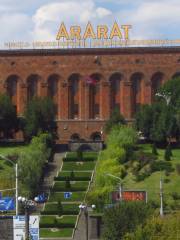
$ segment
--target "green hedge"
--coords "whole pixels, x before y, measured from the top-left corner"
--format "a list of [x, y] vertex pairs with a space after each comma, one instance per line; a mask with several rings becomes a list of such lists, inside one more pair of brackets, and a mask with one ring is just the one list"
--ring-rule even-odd
[[[95, 161], [97, 158], [97, 153], [95, 152], [84, 152], [82, 153], [83, 157], [83, 161]], [[73, 161], [71, 162], [76, 161], [77, 161], [79, 160], [76, 152], [69, 152], [65, 155], [67, 156], [63, 158], [63, 161], [66, 162]]]
[[83, 162], [79, 163], [71, 162], [64, 162], [62, 169], [62, 171], [86, 171], [90, 170], [88, 171], [92, 170], [90, 171], [94, 170], [95, 164], [95, 162], [91, 162], [93, 161], [89, 162]]
[[67, 202], [74, 201], [78, 201], [82, 202], [83, 201], [85, 196], [85, 192], [72, 192], [71, 197], [68, 199], [64, 199], [64, 191], [63, 193], [59, 192], [61, 193], [57, 192], [53, 192], [50, 194], [49, 201], [50, 202], [58, 202], [59, 200], [63, 202], [69, 201]]
[[71, 228], [57, 229], [56, 231], [52, 231], [52, 229], [44, 228], [46, 229], [40, 229], [40, 237], [43, 238], [54, 238], [58, 237], [56, 238], [60, 237], [58, 238], [63, 237], [71, 237], [73, 233], [73, 228]]
[[78, 216], [64, 216], [60, 218], [58, 218], [55, 216], [42, 216], [40, 220], [40, 227], [43, 228], [51, 228], [55, 227], [60, 228], [74, 228], [76, 223], [77, 217]]
[[[62, 215], [78, 215], [79, 211], [79, 204], [63, 204], [63, 210]], [[58, 215], [58, 204], [56, 203], [48, 203], [50, 204], [46, 204], [45, 207], [44, 211], [41, 212], [42, 215]]]
[[59, 181], [55, 182], [55, 183], [53, 187], [52, 192], [73, 191], [71, 192], [82, 191], [86, 191], [89, 183], [88, 181], [81, 182], [81, 181], [76, 182], [70, 181], [70, 188], [67, 188], [66, 186], [66, 182], [64, 181]]
[[59, 177], [55, 177], [54, 180], [57, 181], [61, 180], [66, 181], [67, 179], [71, 180], [80, 181], [90, 181], [91, 179], [92, 172], [74, 172], [74, 177], [72, 180], [71, 176], [71, 172], [65, 172], [61, 171], [58, 176]]

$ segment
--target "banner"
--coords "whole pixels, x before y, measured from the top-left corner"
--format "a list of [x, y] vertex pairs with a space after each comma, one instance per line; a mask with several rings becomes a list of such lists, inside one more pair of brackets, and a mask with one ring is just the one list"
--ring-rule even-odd
[[15, 203], [13, 198], [9, 197], [3, 197], [5, 198], [0, 198], [0, 211], [6, 211], [15, 210]]
[[[147, 193], [146, 191], [136, 190], [128, 190], [130, 191], [126, 190], [128, 191], [123, 191], [122, 194], [122, 200], [125, 201], [143, 201], [147, 202]], [[112, 192], [112, 199], [114, 202], [119, 201], [120, 201], [120, 195], [118, 191], [114, 192]]]
[[[13, 224], [14, 240], [25, 240], [25, 216], [14, 216], [13, 219]], [[33, 240], [39, 240], [39, 216], [30, 216], [29, 221], [29, 227], [30, 239]]]

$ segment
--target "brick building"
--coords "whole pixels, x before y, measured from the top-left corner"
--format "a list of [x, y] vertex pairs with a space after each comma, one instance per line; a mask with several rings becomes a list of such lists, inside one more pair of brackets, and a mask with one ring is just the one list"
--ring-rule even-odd
[[[59, 136], [59, 142], [66, 142], [71, 139], [84, 139], [89, 140], [100, 139], [104, 139], [103, 127], [105, 122], [109, 117], [114, 108], [118, 107], [127, 120], [132, 120], [134, 115], [140, 104], [150, 104], [153, 100], [155, 94], [160, 86], [167, 80], [180, 75], [180, 47], [157, 47], [129, 48], [93, 49], [75, 49], [31, 50], [0, 50], [0, 92], [9, 94], [15, 107], [19, 115], [23, 114], [26, 103], [34, 96], [51, 96], [56, 104], [57, 113], [56, 118]], [[95, 84], [87, 83], [89, 78], [95, 80]]]

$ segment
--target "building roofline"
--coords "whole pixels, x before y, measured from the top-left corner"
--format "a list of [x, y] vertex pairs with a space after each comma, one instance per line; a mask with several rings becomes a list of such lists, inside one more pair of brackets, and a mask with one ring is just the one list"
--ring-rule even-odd
[[73, 48], [69, 49], [16, 49], [4, 50], [0, 50], [0, 57], [3, 56], [40, 56], [69, 55], [91, 55], [95, 54], [100, 55], [109, 55], [114, 54], [112, 55], [125, 54], [149, 54], [147, 53], [155, 54], [159, 53], [163, 54], [172, 53], [180, 53], [180, 46], [165, 46], [167, 47], [161, 46], [163, 47], [132, 47], [112, 48], [81, 48], [77, 49]]

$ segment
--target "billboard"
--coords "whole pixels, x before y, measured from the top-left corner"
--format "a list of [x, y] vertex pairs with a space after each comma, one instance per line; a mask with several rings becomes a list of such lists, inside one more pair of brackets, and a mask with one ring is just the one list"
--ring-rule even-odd
[[[126, 190], [128, 191], [123, 191], [122, 194], [122, 200], [127, 201], [143, 201], [147, 202], [147, 193], [146, 191], [136, 190]], [[115, 202], [120, 201], [120, 196], [119, 191], [115, 191], [113, 192], [112, 193], [112, 201]]]
[[[14, 240], [25, 240], [25, 216], [14, 216], [13, 219], [13, 226]], [[39, 240], [39, 216], [30, 216], [29, 221], [29, 227], [30, 239], [33, 240]]]
[[8, 211], [15, 210], [15, 205], [14, 198], [10, 197], [2, 197], [4, 198], [0, 198], [0, 211]]

